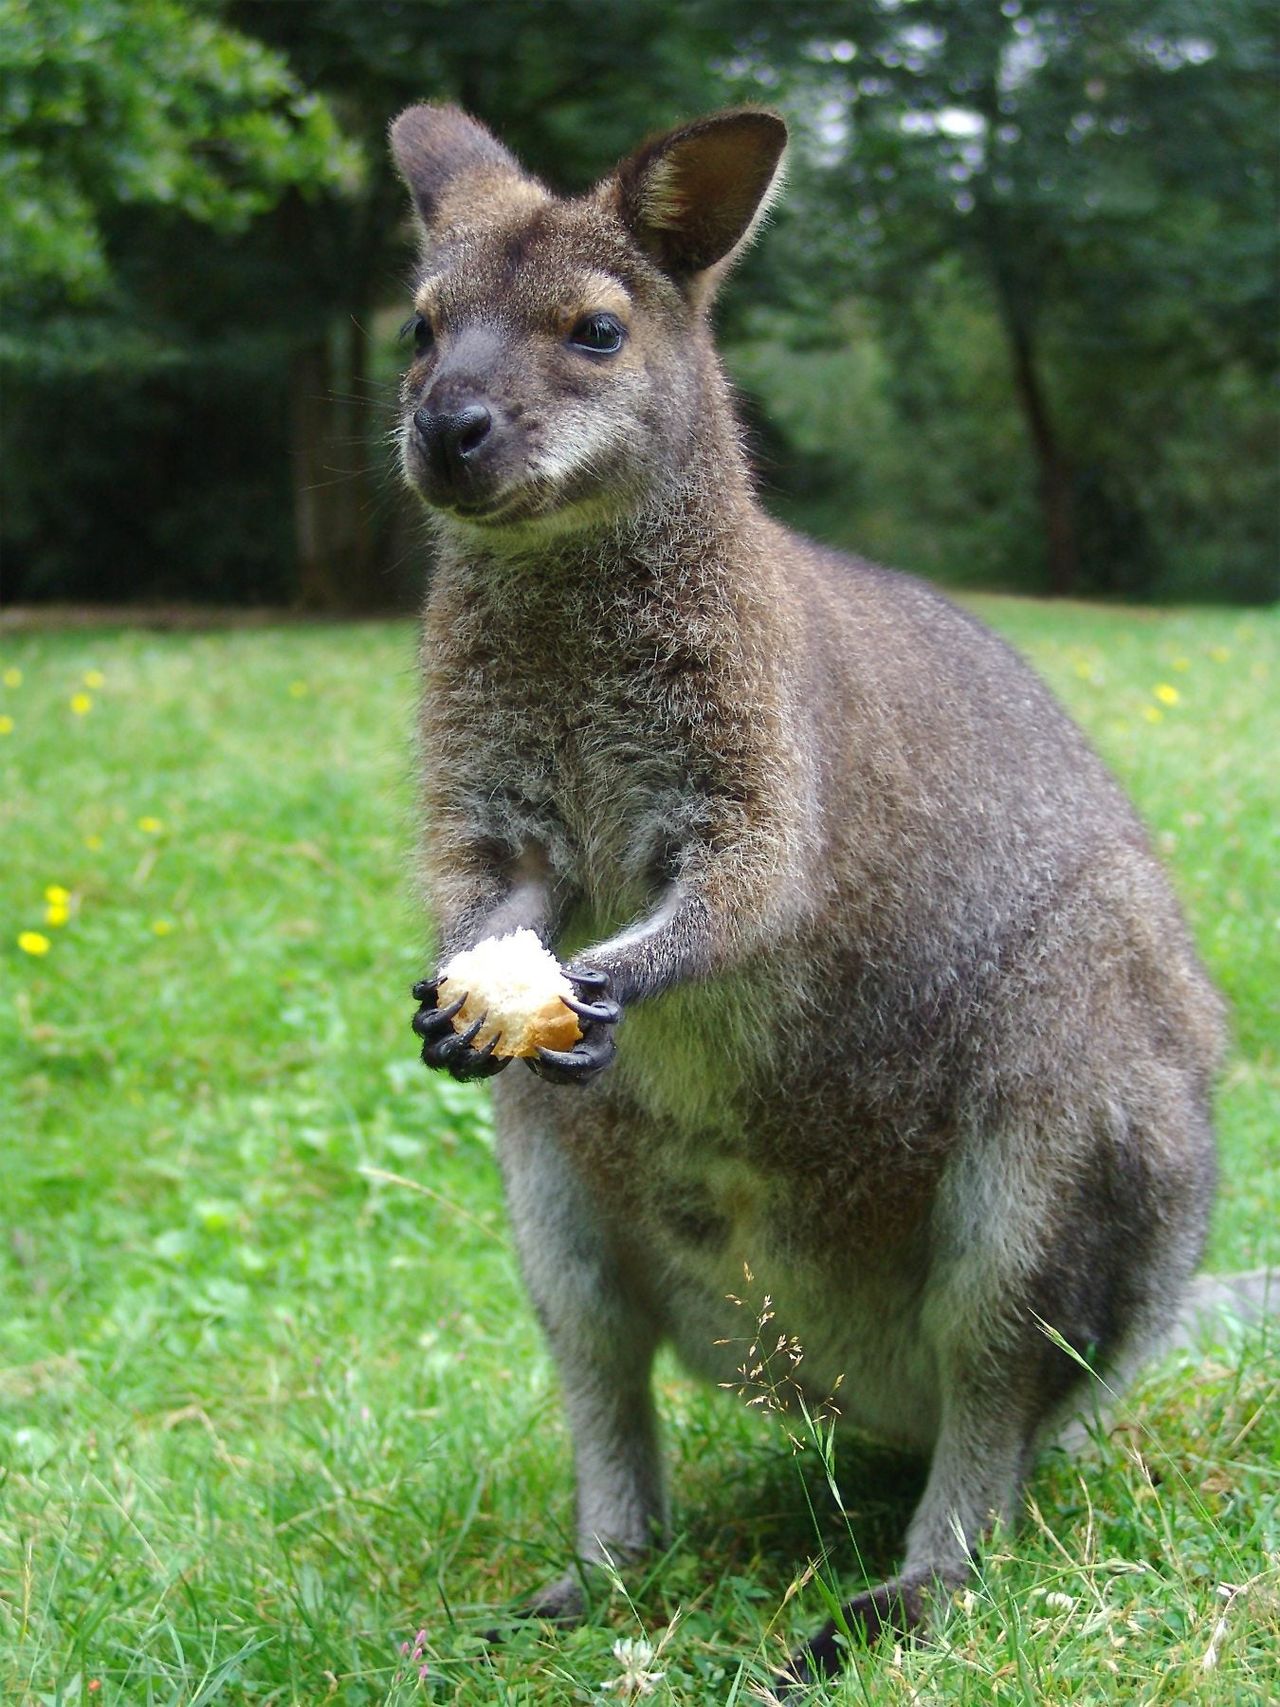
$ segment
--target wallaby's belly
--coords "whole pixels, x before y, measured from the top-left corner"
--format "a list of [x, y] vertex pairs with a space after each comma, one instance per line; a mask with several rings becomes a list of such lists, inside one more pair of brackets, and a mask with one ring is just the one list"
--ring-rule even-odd
[[[942, 1157], [905, 1157], [898, 1133], [860, 1119], [847, 1087], [832, 1083], [805, 1091], [803, 1069], [771, 1059], [764, 1038], [751, 1043], [752, 1006], [749, 994], [720, 991], [707, 995], [719, 1030], [737, 1034], [735, 1048], [711, 1047], [685, 1002], [661, 1001], [629, 1015], [616, 1066], [589, 1098], [546, 1104], [557, 1114], [558, 1141], [582, 1175], [592, 1212], [617, 1240], [637, 1289], [687, 1369], [715, 1385], [741, 1390], [746, 1401], [799, 1414], [798, 1396], [814, 1411], [831, 1399], [843, 1422], [922, 1450], [932, 1445], [938, 1422], [937, 1371], [920, 1319], [928, 1278], [928, 1191], [921, 1192], [922, 1171], [936, 1171]], [[740, 1068], [757, 1046], [769, 1070], [755, 1079]]]
[[[797, 969], [781, 951], [775, 963], [757, 964], [750, 973], [693, 984], [630, 1011], [621, 1025], [618, 1057], [607, 1075], [581, 1100], [549, 1088], [544, 1107], [555, 1119], [558, 1141], [584, 1180], [592, 1211], [620, 1242], [638, 1287], [686, 1368], [716, 1385], [744, 1389], [747, 1401], [794, 1404], [801, 1391], [812, 1411], [832, 1398], [843, 1422], [921, 1449], [931, 1446], [938, 1421], [937, 1373], [920, 1321], [927, 1277], [930, 1189], [945, 1161], [946, 1137], [923, 1134], [906, 1085], [893, 1106], [873, 1108], [866, 1094], [875, 1066], [858, 1058], [851, 1034], [829, 1040], [843, 1057], [839, 1074], [825, 1061], [817, 1070], [795, 1002]], [[856, 1001], [849, 990], [840, 1000], [848, 1033], [856, 1029]]]
[[632, 1201], [633, 1218], [621, 1228], [631, 1261], [643, 1270], [642, 1285], [683, 1364], [706, 1381], [739, 1391], [747, 1403], [791, 1412], [800, 1425], [799, 1395], [814, 1413], [830, 1400], [844, 1422], [906, 1444], [928, 1448], [937, 1430], [937, 1371], [919, 1319], [925, 1282], [919, 1241], [906, 1239], [890, 1255], [878, 1228], [850, 1220], [839, 1237], [830, 1226], [808, 1227], [807, 1193], [784, 1174], [755, 1167], [723, 1131], [719, 1145], [707, 1148], [643, 1136], [648, 1177]]

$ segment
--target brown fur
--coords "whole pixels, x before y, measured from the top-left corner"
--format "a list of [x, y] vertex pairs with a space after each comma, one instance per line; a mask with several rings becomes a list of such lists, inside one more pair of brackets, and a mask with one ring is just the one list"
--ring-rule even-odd
[[[525, 1274], [561, 1371], [578, 1457], [580, 1557], [638, 1550], [666, 1512], [647, 1379], [654, 1346], [670, 1339], [693, 1370], [732, 1382], [743, 1261], [775, 1299], [779, 1328], [803, 1343], [802, 1384], [817, 1399], [839, 1386], [845, 1418], [932, 1453], [931, 1481], [910, 1529], [903, 1575], [845, 1611], [868, 1634], [921, 1617], [930, 1584], [958, 1582], [990, 1517], [1010, 1515], [1036, 1439], [1079, 1384], [1079, 1370], [1042, 1335], [1038, 1316], [1104, 1363], [1132, 1353], [1170, 1319], [1199, 1252], [1213, 1184], [1209, 1092], [1222, 1041], [1222, 1015], [1143, 832], [1116, 785], [1038, 680], [1000, 640], [920, 584], [792, 536], [758, 508], [704, 311], [775, 183], [783, 128], [768, 112], [718, 114], [644, 146], [590, 195], [561, 201], [531, 183], [488, 133], [452, 108], [415, 108], [396, 122], [393, 146], [421, 217], [433, 342], [407, 371], [402, 446], [407, 477], [433, 503], [437, 558], [423, 634], [424, 874], [446, 954], [519, 924], [536, 928], [569, 966], [604, 970], [623, 1007], [616, 1062], [582, 1088], [542, 1082], [518, 1066], [494, 1081], [503, 1171]], [[493, 426], [448, 480], [425, 451], [424, 427], [482, 405]], [[608, 310], [624, 327], [622, 348], [602, 358], [572, 346], [572, 317]], [[794, 1663], [797, 1675], [836, 1663], [829, 1629]], [[572, 1572], [537, 1604], [564, 1614], [577, 1600]]]

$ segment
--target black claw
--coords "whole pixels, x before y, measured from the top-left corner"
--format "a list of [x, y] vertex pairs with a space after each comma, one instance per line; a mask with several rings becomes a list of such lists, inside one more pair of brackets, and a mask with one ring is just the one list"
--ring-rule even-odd
[[838, 1620], [830, 1620], [789, 1656], [786, 1669], [773, 1680], [774, 1693], [782, 1700], [791, 1700], [819, 1678], [838, 1675], [848, 1660], [847, 1642], [870, 1645], [886, 1637], [908, 1637], [919, 1628], [925, 1613], [926, 1582], [919, 1577], [902, 1576], [863, 1592], [843, 1606]]
[[556, 1072], [572, 1074], [580, 1069], [583, 1063], [577, 1051], [556, 1051], [538, 1047], [536, 1059], [544, 1068], [549, 1068]]
[[816, 1653], [811, 1643], [807, 1643], [791, 1653], [784, 1669], [771, 1680], [772, 1690], [779, 1700], [790, 1701], [806, 1693], [819, 1678], [836, 1674], [840, 1668], [840, 1656], [833, 1639], [829, 1652]]
[[561, 997], [562, 1001], [581, 1019], [589, 1023], [614, 1024], [620, 1018], [621, 1010], [618, 1003], [609, 998], [595, 1003], [580, 1001], [572, 997]]
[[480, 1050], [471, 1047], [484, 1022], [484, 1015], [461, 1033], [456, 1032], [452, 1023], [467, 999], [467, 992], [443, 1008], [434, 1005], [438, 995], [438, 981], [427, 979], [414, 984], [413, 994], [422, 1004], [411, 1022], [413, 1031], [423, 1040], [421, 1058], [426, 1066], [447, 1071], [461, 1083], [494, 1075], [508, 1066], [510, 1058], [495, 1056], [496, 1036]]
[[[528, 1064], [540, 1076], [554, 1083], [586, 1083], [609, 1065], [617, 1051], [612, 1032], [621, 1015], [621, 1005], [606, 994], [610, 981], [609, 973], [590, 967], [572, 969], [567, 974], [577, 993], [563, 1000], [582, 1023], [583, 1035], [578, 1044], [568, 1051], [541, 1050]], [[421, 1005], [412, 1022], [415, 1033], [423, 1040], [422, 1061], [429, 1067], [446, 1070], [460, 1082], [492, 1076], [507, 1066], [511, 1057], [495, 1055], [496, 1037], [479, 1050], [473, 1047], [486, 1015], [458, 1033], [452, 1024], [467, 999], [465, 994], [443, 1008], [435, 1006], [439, 995], [438, 980], [422, 979], [413, 986], [412, 994]]]
[[425, 1045], [422, 1054], [424, 1064], [432, 1068], [443, 1069], [460, 1082], [493, 1076], [509, 1064], [509, 1057], [497, 1057], [487, 1050], [474, 1051], [460, 1034], [450, 1033], [450, 1035]]
[[441, 1032], [450, 1030], [452, 1020], [460, 1010], [466, 998], [465, 995], [442, 1009], [424, 1005], [416, 1012], [411, 1023], [412, 1028], [419, 1037], [429, 1040]]
[[493, 1053], [496, 1038], [480, 1050], [470, 1050], [450, 1066], [453, 1076], [463, 1082], [491, 1077], [502, 1071], [510, 1063], [511, 1057], [497, 1056]]
[[450, 1029], [444, 1035], [426, 1040], [422, 1052], [422, 1060], [427, 1066], [450, 1068], [457, 1056], [458, 1035]]
[[484, 1025], [487, 1014], [483, 1014], [461, 1033], [456, 1033], [459, 1042], [469, 1048]]
[[529, 1060], [530, 1069], [549, 1082], [561, 1084], [586, 1083], [609, 1065], [617, 1051], [613, 1030], [622, 1013], [620, 1005], [606, 994], [610, 981], [609, 974], [594, 968], [575, 967], [567, 970], [567, 976], [580, 993], [563, 999], [567, 1007], [582, 1021], [583, 1036], [571, 1049], [562, 1051], [539, 1049], [536, 1057]]
[[610, 974], [594, 968], [575, 968], [567, 971], [567, 975], [573, 983], [583, 985], [592, 990], [604, 990], [610, 982]]
[[556, 1051], [540, 1048], [536, 1057], [529, 1060], [530, 1067], [541, 1077], [552, 1083], [568, 1084], [573, 1083], [583, 1084], [596, 1076], [610, 1064], [616, 1052], [616, 1044], [610, 1031], [602, 1031], [597, 1035], [587, 1034], [581, 1042], [568, 1051]]
[[808, 1692], [813, 1679], [808, 1675], [807, 1670], [799, 1660], [793, 1658], [786, 1668], [772, 1677], [769, 1684], [770, 1696], [779, 1703], [789, 1703], [803, 1697]]
[[423, 1059], [429, 1065], [452, 1068], [466, 1058], [470, 1052], [467, 1045], [459, 1034], [450, 1029], [446, 1034], [426, 1044], [423, 1051]]

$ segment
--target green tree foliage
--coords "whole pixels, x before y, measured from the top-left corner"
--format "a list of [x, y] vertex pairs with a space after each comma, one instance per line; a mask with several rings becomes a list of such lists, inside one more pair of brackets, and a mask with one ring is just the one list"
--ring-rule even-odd
[[[758, 431], [766, 480], [798, 520], [890, 560], [951, 579], [1131, 596], [1273, 597], [1275, 583], [1273, 18], [1268, 0], [880, 0], [482, 0], [0, 0], [0, 256], [9, 285], [0, 339], [10, 584], [27, 596], [155, 594], [296, 599], [311, 606], [361, 608], [399, 597], [421, 572], [386, 445], [412, 237], [384, 146], [386, 121], [409, 100], [454, 99], [487, 121], [552, 185], [583, 188], [644, 133], [722, 102], [765, 99], [786, 109], [796, 137], [788, 198], [721, 307], [722, 332]], [[68, 373], [93, 434], [68, 434], [61, 409]]]
[[[0, 272], [5, 288], [1, 354], [51, 366], [61, 357], [84, 366], [84, 309], [121, 306], [109, 241], [112, 216], [127, 208], [163, 208], [223, 232], [240, 232], [291, 188], [354, 190], [361, 162], [322, 101], [305, 91], [278, 54], [176, 0], [0, 0]], [[74, 339], [65, 344], [50, 336], [51, 321], [66, 311], [81, 311]]]
[[[1054, 590], [1196, 591], [1258, 597], [1276, 589], [1274, 546], [1260, 520], [1276, 501], [1267, 389], [1276, 371], [1275, 9], [1264, 0], [1126, 0], [1121, 6], [1053, 0], [885, 0], [861, 9], [813, 8], [800, 103], [784, 93], [808, 136], [811, 163], [801, 214], [821, 236], [818, 276], [850, 276], [885, 309], [878, 322], [902, 407], [933, 401], [954, 432], [985, 440], [990, 398], [958, 409], [943, 396], [958, 364], [929, 335], [935, 318], [963, 295], [975, 299], [1003, 353], [1006, 396], [1018, 409], [1036, 471], [1047, 581]], [[1204, 475], [1220, 460], [1224, 502], [1213, 502]], [[928, 434], [930, 456], [963, 461]], [[1209, 419], [1227, 438], [1203, 443]]]
[[[393, 494], [386, 448], [392, 354], [381, 327], [402, 308], [412, 246], [402, 193], [386, 159], [385, 124], [403, 103], [426, 98], [459, 100], [494, 124], [538, 168], [560, 183], [583, 182], [647, 129], [727, 98], [714, 58], [734, 38], [722, 4], [674, 9], [664, 0], [457, 3], [453, 0], [250, 0], [201, 6], [201, 27], [257, 56], [280, 81], [282, 109], [326, 126], [336, 113], [342, 138], [317, 150], [329, 174], [319, 182], [301, 175], [258, 216], [194, 220], [179, 206], [125, 202], [109, 164], [84, 194], [98, 218], [116, 313], [96, 338], [83, 302], [60, 325], [46, 314], [7, 390], [4, 425], [12, 584], [24, 595], [291, 597], [313, 606], [354, 609], [384, 603], [403, 587], [407, 523]], [[45, 356], [57, 346], [76, 360], [81, 410], [96, 423], [92, 441], [59, 430]], [[223, 107], [196, 94], [172, 117], [175, 147], [218, 160]], [[86, 17], [108, 19], [96, 36], [101, 58], [118, 52], [110, 21], [148, 15], [149, 0], [78, 0]], [[122, 151], [149, 152], [127, 116], [117, 126]], [[41, 196], [52, 200], [57, 154], [43, 152]], [[102, 76], [129, 79], [129, 69], [113, 66]], [[353, 189], [353, 158], [364, 171]]]
[[265, 333], [286, 280], [267, 276], [253, 255], [262, 225], [292, 197], [344, 201], [360, 194], [364, 162], [322, 98], [306, 90], [277, 51], [229, 27], [197, 0], [0, 0], [0, 459], [4, 471], [5, 595], [110, 599], [142, 596], [290, 597], [293, 585], [291, 518], [271, 469], [286, 462], [287, 445], [272, 398], [286, 385], [278, 338]]

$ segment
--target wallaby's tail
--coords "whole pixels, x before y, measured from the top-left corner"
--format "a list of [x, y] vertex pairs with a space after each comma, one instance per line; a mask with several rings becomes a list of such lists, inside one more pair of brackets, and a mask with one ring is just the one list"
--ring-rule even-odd
[[1163, 1350], [1200, 1347], [1218, 1337], [1234, 1324], [1251, 1326], [1271, 1316], [1280, 1327], [1280, 1269], [1264, 1267], [1250, 1271], [1227, 1275], [1199, 1275], [1192, 1282], [1183, 1301], [1176, 1324], [1168, 1338], [1160, 1343]]
[[1197, 1275], [1188, 1287], [1175, 1322], [1158, 1340], [1110, 1371], [1100, 1388], [1091, 1389], [1076, 1414], [1067, 1414], [1052, 1436], [1057, 1445], [1073, 1452], [1094, 1436], [1099, 1426], [1109, 1429], [1125, 1386], [1142, 1367], [1163, 1354], [1180, 1350], [1200, 1354], [1234, 1327], [1252, 1327], [1268, 1319], [1274, 1323], [1280, 1345], [1280, 1268], [1265, 1268], [1229, 1275]]

